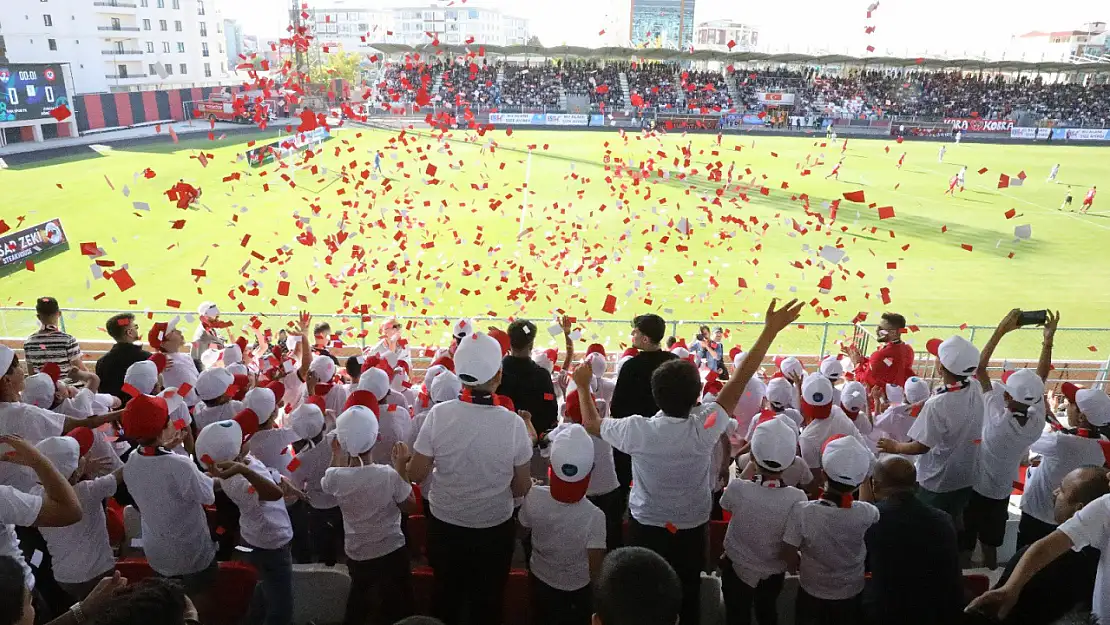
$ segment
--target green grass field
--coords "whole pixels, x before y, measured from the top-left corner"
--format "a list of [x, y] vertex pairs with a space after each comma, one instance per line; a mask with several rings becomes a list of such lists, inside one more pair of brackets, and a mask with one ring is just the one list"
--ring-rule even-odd
[[[615, 344], [624, 338], [630, 316], [652, 310], [677, 320], [753, 321], [771, 296], [816, 299], [829, 316], [807, 310], [804, 320], [849, 322], [859, 312], [901, 311], [915, 324], [993, 325], [1010, 307], [1059, 308], [1063, 326], [1105, 326], [1110, 305], [1110, 265], [1104, 262], [1110, 238], [1110, 198], [1099, 197], [1090, 216], [1057, 211], [1070, 183], [1077, 208], [1090, 185], [1110, 191], [1109, 151], [1095, 147], [950, 144], [944, 164], [937, 163], [938, 143], [850, 139], [840, 180], [824, 180], [840, 154], [840, 143], [821, 149], [824, 139], [727, 136], [719, 149], [712, 135], [622, 139], [617, 132], [496, 131], [469, 143], [460, 131], [441, 141], [426, 134], [344, 129], [308, 164], [320, 167], [316, 174], [291, 162], [252, 169], [236, 157], [248, 138], [196, 138], [105, 150], [99, 155], [12, 167], [0, 173], [6, 196], [2, 216], [14, 230], [21, 216], [27, 225], [60, 216], [71, 244], [67, 251], [0, 278], [0, 306], [32, 305], [35, 295], [52, 294], [68, 307], [165, 310], [171, 298], [187, 313], [207, 299], [229, 312], [288, 313], [305, 308], [318, 313], [348, 314], [365, 304], [371, 314], [552, 318], [555, 310], [615, 323], [590, 327], [585, 334]], [[122, 293], [114, 281], [94, 278], [93, 260], [80, 254], [81, 242], [95, 242], [136, 284]], [[642, 181], [604, 169], [608, 160], [654, 158], [669, 177]], [[204, 189], [199, 207], [179, 210], [162, 193], [181, 178]], [[832, 228], [804, 212], [801, 194], [808, 194], [810, 211], [828, 219], [826, 202], [863, 189], [867, 203], [842, 202]], [[85, 313], [67, 317], [80, 337], [98, 336], [104, 314]], [[8, 312], [0, 329], [5, 337], [31, 332], [28, 316]], [[718, 162], [741, 177], [731, 186], [708, 181], [709, 165]], [[967, 164], [967, 192], [946, 198], [947, 180]], [[1021, 188], [996, 189], [999, 174], [1023, 171], [1029, 176]], [[674, 160], [691, 139], [695, 158], [683, 181]], [[385, 180], [359, 175], [372, 167], [372, 151], [382, 149]], [[816, 255], [825, 246], [844, 246], [840, 268]], [[440, 342], [447, 329], [437, 321], [423, 332]], [[895, 217], [881, 221], [871, 203], [895, 208]], [[1014, 227], [1031, 225], [1032, 239], [1015, 242]], [[1056, 161], [1062, 165], [1058, 184], [1044, 181]], [[608, 293], [616, 296], [616, 313], [602, 311]], [[821, 294], [818, 282], [831, 273], [832, 291]], [[803, 177], [804, 160], [826, 156]], [[332, 254], [327, 245], [342, 231], [347, 235]], [[360, 324], [357, 316], [345, 318], [353, 336]], [[895, 169], [901, 151], [907, 152], [905, 168]], [[307, 246], [302, 234], [310, 228], [316, 240]], [[1109, 344], [1086, 358], [1103, 359]], [[203, 151], [213, 156], [205, 167], [197, 157]], [[879, 299], [883, 287], [889, 288], [890, 305]], [[140, 175], [147, 166], [158, 174], [151, 180]], [[222, 182], [234, 172], [244, 172], [239, 181]], [[289, 282], [289, 295], [278, 295], [281, 282]], [[689, 236], [680, 231], [682, 218], [692, 227]], [[528, 145], [535, 144], [528, 173]]]

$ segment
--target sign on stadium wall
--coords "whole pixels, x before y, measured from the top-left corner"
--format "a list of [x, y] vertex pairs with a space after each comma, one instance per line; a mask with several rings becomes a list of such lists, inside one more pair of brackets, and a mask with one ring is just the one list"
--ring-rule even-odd
[[550, 113], [545, 115], [545, 122], [547, 125], [564, 126], [585, 126], [589, 124], [590, 117], [585, 114], [558, 114]]
[[1110, 140], [1110, 132], [1106, 129], [1074, 128], [1057, 128], [1052, 130], [1052, 139], [1057, 139], [1083, 141], [1097, 141]]
[[1047, 128], [1015, 127], [1011, 131], [1011, 138], [1022, 139], [1047, 139], [1052, 129]]
[[510, 113], [491, 113], [489, 116], [489, 123], [494, 124], [533, 125], [544, 125], [544, 114]]
[[1014, 126], [1014, 120], [987, 120], [979, 118], [944, 118], [943, 123], [966, 132], [985, 132], [1010, 133]]
[[47, 252], [67, 245], [67, 239], [59, 219], [56, 218], [22, 230], [10, 231], [0, 235], [0, 269], [23, 263]]
[[774, 106], [792, 106], [794, 103], [794, 94], [783, 92], [758, 92], [757, 96], [760, 104]]

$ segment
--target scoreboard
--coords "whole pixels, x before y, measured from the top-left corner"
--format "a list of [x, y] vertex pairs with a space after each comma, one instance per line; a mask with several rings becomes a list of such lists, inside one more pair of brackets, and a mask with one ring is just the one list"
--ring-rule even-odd
[[61, 64], [0, 64], [0, 122], [23, 121], [35, 121], [49, 118], [52, 110], [63, 104], [72, 109], [68, 96]]

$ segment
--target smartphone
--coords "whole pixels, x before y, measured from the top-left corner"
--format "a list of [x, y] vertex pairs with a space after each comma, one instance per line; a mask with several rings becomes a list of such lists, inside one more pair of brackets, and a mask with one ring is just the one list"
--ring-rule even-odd
[[1040, 310], [1036, 311], [1023, 311], [1019, 317], [1018, 323], [1019, 327], [1030, 326], [1042, 326], [1046, 324], [1047, 320], [1047, 310]]

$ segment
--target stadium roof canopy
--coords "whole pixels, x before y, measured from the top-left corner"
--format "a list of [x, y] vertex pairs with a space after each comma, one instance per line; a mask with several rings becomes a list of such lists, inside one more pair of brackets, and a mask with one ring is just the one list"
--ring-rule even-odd
[[[845, 65], [974, 69], [1047, 73], [1056, 72], [1110, 73], [1110, 63], [1029, 62], [1012, 60], [988, 61], [973, 59], [906, 58], [890, 57], [856, 57], [844, 55], [772, 54], [749, 52], [727, 52], [700, 50], [691, 53], [670, 49], [636, 49], [620, 47], [591, 48], [572, 46], [541, 47], [520, 45], [508, 46], [486, 45], [484, 49], [486, 55], [557, 57], [574, 57], [596, 59], [625, 59], [634, 58], [664, 61], [715, 61], [732, 64], [739, 63], [827, 65]], [[438, 50], [454, 55], [463, 55], [477, 50], [479, 46], [418, 46], [378, 43], [373, 48], [387, 55], [416, 52], [428, 54]]]

